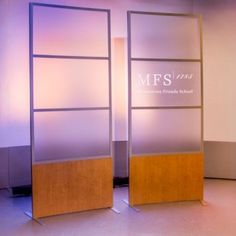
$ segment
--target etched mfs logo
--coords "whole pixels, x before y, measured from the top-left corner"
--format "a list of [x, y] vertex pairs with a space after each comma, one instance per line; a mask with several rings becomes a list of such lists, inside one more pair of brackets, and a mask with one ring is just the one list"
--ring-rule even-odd
[[156, 73], [147, 73], [144, 75], [140, 73], [138, 75], [138, 85], [141, 86], [145, 86], [145, 87], [162, 85], [167, 87], [172, 85], [173, 81], [182, 80], [189, 80], [193, 79], [193, 74], [191, 73], [179, 73], [175, 74], [174, 72], [170, 73], [166, 73], [164, 74]]

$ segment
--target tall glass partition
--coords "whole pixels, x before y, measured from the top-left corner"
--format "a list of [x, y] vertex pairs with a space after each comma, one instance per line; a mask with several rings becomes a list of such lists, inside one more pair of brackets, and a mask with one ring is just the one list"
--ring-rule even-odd
[[[130, 117], [129, 121], [130, 149], [130, 156], [149, 153], [157, 154], [166, 153], [201, 151], [202, 133], [201, 129], [202, 123], [201, 118], [202, 114], [202, 74], [201, 70], [202, 66], [201, 59], [199, 17], [192, 15], [170, 14], [159, 13], [129, 12], [128, 17], [129, 49], [129, 105]], [[156, 144], [151, 148], [145, 148], [145, 142], [151, 145], [152, 141]]]
[[[202, 117], [203, 102], [202, 87], [202, 59], [201, 26], [199, 16], [193, 15], [130, 11], [128, 14], [128, 66], [129, 88], [129, 145], [130, 167], [130, 200], [131, 204], [147, 203], [156, 202], [163, 200], [181, 200], [181, 197], [177, 198], [175, 193], [165, 198], [158, 192], [154, 188], [150, 190], [159, 180], [163, 189], [171, 187], [163, 184], [174, 172], [177, 180], [184, 172], [180, 170], [185, 164], [181, 168], [179, 165], [179, 156], [181, 153], [181, 161], [185, 162], [184, 158], [190, 157], [186, 163], [197, 153], [202, 153], [203, 126]], [[154, 169], [166, 162], [166, 166], [167, 174], [158, 180], [161, 175], [157, 171], [150, 174]], [[176, 169], [170, 170], [174, 165]], [[172, 162], [176, 157], [176, 163]], [[156, 193], [156, 199], [150, 196], [155, 196]], [[148, 181], [153, 184], [148, 185]], [[159, 160], [163, 162], [158, 164]], [[144, 185], [141, 185], [142, 180]]]
[[[105, 9], [96, 9], [36, 3], [31, 3], [30, 8], [30, 75], [31, 107], [31, 137], [32, 155], [33, 177], [37, 166], [49, 163], [65, 163], [65, 169], [69, 161], [90, 160], [97, 160], [111, 157], [111, 60], [110, 11]], [[35, 213], [36, 217], [85, 209], [78, 205], [73, 208], [56, 211]], [[95, 168], [93, 173], [88, 170], [83, 181], [90, 178], [98, 169], [91, 165], [91, 170]], [[54, 174], [59, 176], [71, 170], [62, 170]], [[67, 179], [71, 184], [79, 178], [75, 174], [74, 179]], [[38, 175], [34, 182], [39, 183], [43, 176]], [[96, 206], [91, 205], [86, 208], [102, 208], [103, 204]], [[85, 165], [84, 162], [75, 162], [74, 165]], [[72, 188], [67, 191], [75, 195]], [[34, 195], [36, 200], [38, 196], [35, 190]], [[96, 179], [103, 178], [98, 175]], [[88, 180], [87, 185], [92, 185]], [[99, 185], [95, 181], [94, 185]], [[71, 202], [75, 201], [72, 197]]]
[[[110, 61], [109, 16], [108, 11], [104, 10], [88, 9], [40, 4], [34, 4], [33, 9], [32, 22], [31, 75], [32, 132], [33, 158], [33, 162], [38, 162], [49, 160], [81, 158], [99, 156], [110, 156], [110, 112], [111, 108], [110, 79]], [[70, 152], [66, 151], [71, 143]], [[51, 154], [55, 151], [58, 155]]]

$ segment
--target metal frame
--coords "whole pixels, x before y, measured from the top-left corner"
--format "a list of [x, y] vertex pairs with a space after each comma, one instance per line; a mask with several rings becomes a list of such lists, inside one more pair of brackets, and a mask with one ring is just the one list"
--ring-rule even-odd
[[[128, 45], [128, 129], [129, 151], [129, 157], [133, 156], [132, 155], [132, 110], [143, 109], [143, 110], [148, 109], [200, 109], [201, 117], [201, 138], [200, 143], [201, 141], [200, 150], [198, 151], [203, 152], [203, 55], [202, 24], [202, 20], [201, 16], [192, 14], [187, 14], [167, 13], [155, 12], [133, 11], [127, 11], [127, 23]], [[148, 107], [140, 106], [132, 106], [132, 61], [150, 61], [173, 62], [200, 62], [200, 87], [201, 91], [200, 106], [152, 106]], [[148, 15], [165, 16], [170, 16], [191, 18], [195, 18], [198, 20], [198, 24], [200, 35], [199, 33], [200, 41], [200, 58], [195, 59], [191, 59], [183, 58], [185, 59], [171, 58], [138, 58], [132, 57], [131, 44], [132, 46], [131, 29], [131, 18], [132, 14]], [[182, 153], [196, 153], [192, 151], [188, 152], [186, 151]], [[144, 155], [147, 153], [141, 154], [135, 154], [135, 156]], [[148, 153], [151, 156], [156, 154], [154, 153]], [[158, 153], [161, 154], [170, 154], [168, 153]], [[170, 152], [174, 155], [175, 153]]]
[[168, 62], [201, 62], [201, 60], [199, 59], [176, 59], [172, 58], [174, 59], [164, 58], [132, 58], [132, 61], [153, 61]]
[[38, 54], [34, 54], [34, 58], [48, 58], [63, 59], [81, 59], [85, 60], [86, 59], [91, 60], [95, 59], [93, 60], [107, 60], [110, 58], [108, 57], [100, 57], [84, 56], [73, 56], [57, 55], [52, 55]]
[[[52, 161], [48, 160], [42, 161], [36, 161], [34, 152], [35, 148], [34, 137], [34, 112], [42, 112], [73, 111], [78, 111], [101, 110], [109, 110], [109, 156], [113, 155], [112, 154], [112, 111], [111, 92], [112, 94], [111, 85], [111, 33], [110, 14], [110, 10], [105, 9], [89, 8], [71, 6], [37, 3], [31, 2], [33, 3], [29, 3], [29, 54], [30, 92], [30, 129], [31, 151], [31, 157], [32, 163], [43, 163], [54, 162], [58, 160]], [[34, 109], [34, 80], [33, 76], [34, 66], [34, 58], [44, 58], [59, 59], [63, 59], [84, 60], [82, 59], [91, 60], [103, 60], [108, 61], [108, 79], [109, 99], [107, 107], [81, 107], [69, 108], [71, 107], [65, 108], [48, 108]], [[94, 56], [80, 56], [62, 55], [40, 54], [34, 54], [33, 23], [33, 17], [34, 7], [44, 7], [74, 10], [86, 11], [103, 12], [107, 15], [107, 37], [108, 39], [107, 56], [102, 57]], [[80, 159], [88, 159], [86, 158], [81, 157], [77, 158], [73, 158], [73, 160]], [[61, 159], [57, 161], [64, 161], [68, 159]], [[99, 156], [94, 156], [94, 158], [99, 158]], [[103, 157], [108, 155], [106, 153]]]

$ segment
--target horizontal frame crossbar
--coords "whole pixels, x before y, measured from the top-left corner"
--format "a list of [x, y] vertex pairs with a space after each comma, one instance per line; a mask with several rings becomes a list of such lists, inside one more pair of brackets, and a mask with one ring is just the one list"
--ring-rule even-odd
[[44, 160], [34, 160], [33, 163], [34, 165], [47, 164], [56, 163], [72, 161], [85, 160], [91, 160], [107, 158], [112, 158], [111, 155], [110, 155], [106, 153], [107, 154], [97, 156], [77, 157], [66, 158], [60, 159], [56, 159], [50, 160], [52, 159]]
[[33, 109], [33, 112], [50, 112], [65, 111], [82, 111], [97, 110], [110, 110], [110, 108], [108, 107], [90, 107], [92, 108], [86, 107], [88, 108], [53, 108], [37, 109]]
[[44, 58], [61, 59], [76, 59], [93, 60], [108, 60], [111, 58], [109, 57], [103, 57], [87, 56], [77, 56], [61, 55], [55, 55], [39, 54], [33, 54], [33, 57], [36, 58]]
[[203, 151], [201, 148], [200, 150], [192, 151], [194, 150], [189, 151], [173, 152], [161, 152], [157, 153], [159, 152], [143, 153], [131, 153], [129, 157], [129, 158], [136, 157], [147, 156], [147, 158], [155, 156], [158, 158], [158, 156], [168, 155], [172, 155], [187, 154], [195, 154], [202, 153]]
[[161, 61], [166, 62], [200, 62], [203, 60], [199, 59], [182, 59], [172, 58], [174, 59], [168, 58], [131, 58], [131, 61], [159, 61], [163, 62]]
[[203, 107], [201, 106], [157, 106], [143, 107], [145, 106], [140, 107], [134, 106], [136, 107], [132, 107], [130, 108], [134, 110], [138, 110], [153, 109], [200, 109]]
[[41, 3], [31, 2], [33, 3], [29, 3], [33, 6], [47, 7], [54, 8], [59, 8], [66, 9], [77, 10], [94, 11], [109, 12], [109, 10], [105, 9], [96, 8], [92, 8], [80, 7], [64, 5], [51, 4]]
[[199, 16], [199, 15], [192, 14], [176, 13], [169, 13], [157, 12], [153, 12], [137, 11], [128, 11], [128, 13], [132, 14], [136, 14], [151, 15], [169, 16], [186, 17], [197, 18], [198, 20]]

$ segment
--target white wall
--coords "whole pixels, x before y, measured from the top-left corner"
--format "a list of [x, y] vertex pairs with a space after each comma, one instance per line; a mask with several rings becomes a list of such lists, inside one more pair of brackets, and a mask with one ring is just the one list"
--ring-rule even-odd
[[203, 14], [203, 27], [204, 79], [204, 113], [205, 140], [209, 141], [205, 143], [205, 176], [217, 178], [236, 178], [236, 161], [235, 157], [236, 143], [236, 88], [236, 4], [236, 0], [194, 0], [194, 12]]
[[236, 0], [194, 0], [194, 12], [202, 14], [203, 18], [203, 33], [204, 75], [204, 129], [205, 127], [204, 140], [217, 141], [236, 142]]
[[[1, 1], [0, 4], [1, 12], [0, 16], [1, 28], [0, 40], [1, 44], [0, 71], [0, 147], [15, 146], [29, 144], [29, 86], [28, 51], [28, 10], [26, 6], [20, 5], [20, 1]], [[17, 6], [13, 4], [16, 3], [18, 2]]]
[[[1, 24], [0, 31], [0, 105], [0, 147], [29, 145], [30, 141], [29, 120], [29, 83], [28, 34], [28, 6], [29, 0], [0, 0], [0, 20]], [[33, 2], [40, 2], [79, 6], [84, 7], [104, 8], [111, 9], [112, 31], [112, 37], [127, 37], [126, 22], [126, 14], [127, 10], [157, 11], [160, 12], [171, 12], [192, 13], [193, 7], [192, 0], [104, 0], [36, 0]], [[127, 140], [127, 131], [121, 129], [120, 133], [116, 130], [114, 140]], [[121, 93], [125, 94], [125, 85]], [[125, 122], [124, 120], [119, 122]]]

